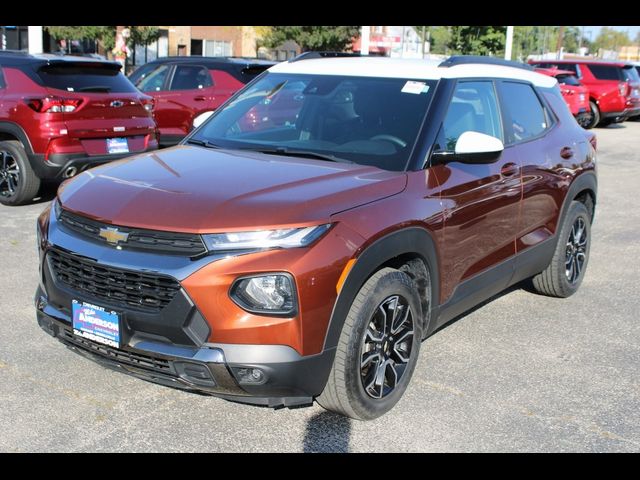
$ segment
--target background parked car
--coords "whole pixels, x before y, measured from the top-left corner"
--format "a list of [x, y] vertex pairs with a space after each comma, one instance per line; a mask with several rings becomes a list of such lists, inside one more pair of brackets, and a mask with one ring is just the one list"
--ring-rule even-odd
[[592, 128], [591, 116], [591, 112], [589, 100], [589, 90], [581, 84], [573, 72], [566, 70], [539, 68], [535, 68], [536, 72], [551, 76], [556, 78], [560, 86], [561, 93], [571, 112], [581, 126], [588, 128]]
[[139, 92], [120, 71], [120, 64], [83, 57], [48, 55], [33, 56], [25, 53], [0, 53], [0, 204], [17, 205], [29, 201], [37, 194], [42, 179], [61, 180], [75, 175], [88, 167], [158, 147], [156, 127], [152, 114], [153, 99]]
[[256, 59], [194, 56], [190, 57], [180, 57], [167, 57], [145, 64], [132, 73], [129, 78], [140, 90], [154, 97], [156, 103], [154, 111], [160, 134], [160, 145], [169, 146], [177, 143], [188, 134], [198, 116], [207, 116], [244, 85], [276, 62]]
[[542, 61], [532, 60], [528, 62], [540, 68], [555, 68], [567, 70], [574, 72], [576, 76], [589, 90], [590, 97], [591, 121], [586, 128], [590, 128], [599, 125], [604, 126], [614, 122], [621, 122], [627, 119], [640, 115], [640, 78], [633, 65], [627, 62], [587, 60], [540, 60]]

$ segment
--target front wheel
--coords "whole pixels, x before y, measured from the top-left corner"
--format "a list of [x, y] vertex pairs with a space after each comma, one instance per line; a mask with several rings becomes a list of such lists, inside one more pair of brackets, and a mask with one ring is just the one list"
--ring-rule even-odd
[[416, 365], [422, 337], [422, 309], [417, 286], [409, 275], [399, 270], [384, 268], [374, 274], [360, 289], [347, 316], [336, 351], [336, 356], [325, 389], [317, 399], [318, 403], [326, 409], [359, 420], [374, 419], [389, 411], [401, 398], [408, 385]]

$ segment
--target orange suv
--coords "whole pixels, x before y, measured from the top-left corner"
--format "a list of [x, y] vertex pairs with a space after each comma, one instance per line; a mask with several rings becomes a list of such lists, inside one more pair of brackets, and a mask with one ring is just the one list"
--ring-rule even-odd
[[563, 298], [577, 292], [586, 272], [597, 192], [595, 138], [575, 122], [554, 79], [495, 59], [455, 57], [443, 63], [383, 58], [326, 58], [314, 53], [274, 66], [242, 89], [178, 146], [95, 168], [63, 184], [52, 206], [39, 216], [40, 284], [34, 297], [40, 327], [76, 352], [107, 366], [156, 383], [242, 402], [276, 407], [306, 405], [316, 400], [325, 408], [356, 419], [374, 419], [391, 409], [402, 396], [415, 369], [422, 341], [445, 323], [512, 284], [531, 277], [537, 292]]

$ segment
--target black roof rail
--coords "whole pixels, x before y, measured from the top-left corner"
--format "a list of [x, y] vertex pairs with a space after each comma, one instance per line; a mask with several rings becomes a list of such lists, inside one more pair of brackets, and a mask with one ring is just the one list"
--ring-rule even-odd
[[358, 57], [363, 56], [358, 53], [341, 52], [331, 51], [307, 51], [309, 52], [304, 52], [289, 60], [289, 63], [296, 62], [301, 60], [322, 58], [335, 57]]
[[439, 64], [438, 67], [452, 67], [457, 65], [470, 64], [481, 64], [505, 66], [523, 69], [532, 71], [535, 69], [530, 65], [514, 61], [507, 60], [495, 57], [472, 55], [453, 55]]

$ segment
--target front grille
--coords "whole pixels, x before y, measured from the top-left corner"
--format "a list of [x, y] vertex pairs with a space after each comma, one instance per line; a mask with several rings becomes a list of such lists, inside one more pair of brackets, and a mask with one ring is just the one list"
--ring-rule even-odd
[[50, 268], [56, 280], [78, 293], [80, 297], [88, 296], [98, 299], [107, 301], [109, 305], [128, 307], [150, 312], [157, 312], [170, 303], [180, 289], [180, 284], [171, 277], [132, 271], [105, 266], [93, 261], [58, 250], [50, 250], [47, 255]]
[[63, 339], [77, 347], [106, 358], [121, 363], [148, 369], [167, 374], [173, 373], [171, 366], [168, 360], [144, 354], [121, 350], [105, 345], [97, 343], [73, 334], [72, 328], [64, 326], [63, 329]]
[[100, 235], [100, 230], [106, 228], [117, 228], [119, 232], [128, 234], [127, 242], [121, 242], [118, 246], [125, 249], [143, 250], [167, 254], [178, 255], [195, 256], [205, 253], [206, 249], [199, 235], [193, 234], [159, 231], [124, 227], [103, 223], [77, 215], [62, 209], [58, 221], [66, 227], [91, 239], [107, 245], [111, 245]]

